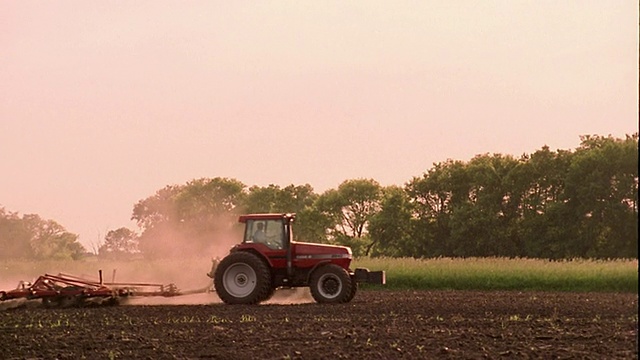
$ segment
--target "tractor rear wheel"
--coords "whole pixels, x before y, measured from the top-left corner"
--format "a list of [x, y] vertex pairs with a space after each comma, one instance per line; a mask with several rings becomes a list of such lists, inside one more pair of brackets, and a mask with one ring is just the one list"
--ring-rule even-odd
[[271, 299], [275, 293], [276, 289], [275, 287], [272, 287], [270, 291], [266, 294], [264, 298], [260, 300], [260, 302], [267, 301]]
[[310, 281], [310, 287], [311, 293], [316, 302], [321, 303], [344, 303], [350, 301], [354, 294], [353, 289], [353, 284], [348, 272], [343, 268], [334, 264], [329, 264], [320, 267], [312, 273]]
[[270, 270], [263, 260], [251, 253], [247, 252], [234, 252], [225, 257], [218, 265], [215, 271], [214, 278], [214, 286], [217, 293], [221, 300], [228, 304], [256, 304], [266, 299], [272, 291], [272, 283]]

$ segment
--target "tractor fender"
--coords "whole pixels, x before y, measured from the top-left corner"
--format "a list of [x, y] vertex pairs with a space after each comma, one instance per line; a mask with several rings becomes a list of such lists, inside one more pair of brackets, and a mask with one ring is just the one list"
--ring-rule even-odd
[[248, 252], [253, 254], [257, 256], [268, 265], [269, 269], [273, 269], [274, 266], [270, 260], [260, 252], [252, 249], [243, 249], [241, 250], [236, 250], [239, 251]]
[[319, 262], [311, 268], [311, 269], [307, 274], [305, 282], [308, 284], [310, 283], [311, 276], [315, 270], [324, 265], [331, 263], [329, 260], [325, 260]]

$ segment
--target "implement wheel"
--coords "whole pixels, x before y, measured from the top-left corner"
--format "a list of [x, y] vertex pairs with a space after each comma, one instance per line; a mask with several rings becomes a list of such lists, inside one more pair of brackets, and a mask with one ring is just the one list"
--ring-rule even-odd
[[[81, 287], [73, 286], [67, 286], [61, 290], [61, 294], [58, 298], [58, 303], [61, 308], [68, 308], [81, 306], [83, 304], [83, 300], [82, 295], [75, 293], [83, 289]], [[66, 294], [65, 292], [70, 292]]]
[[55, 308], [60, 307], [60, 302], [58, 298], [56, 297], [44, 297], [46, 298], [42, 298], [42, 304], [44, 308]]
[[251, 253], [245, 252], [235, 252], [224, 258], [218, 265], [215, 271], [214, 278], [214, 286], [217, 293], [221, 300], [228, 304], [256, 304], [267, 299], [271, 295], [272, 289], [272, 282], [270, 270], [263, 260]]
[[350, 301], [355, 294], [353, 287], [353, 283], [349, 274], [346, 270], [339, 266], [334, 264], [329, 264], [320, 267], [312, 273], [310, 281], [310, 288], [313, 298], [319, 303], [345, 303]]

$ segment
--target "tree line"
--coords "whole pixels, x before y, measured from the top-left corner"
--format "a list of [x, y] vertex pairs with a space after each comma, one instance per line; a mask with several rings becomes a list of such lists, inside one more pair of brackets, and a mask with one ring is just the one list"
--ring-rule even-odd
[[14, 259], [57, 260], [73, 260], [82, 259], [86, 249], [78, 242], [78, 235], [68, 232], [63, 226], [52, 220], [46, 220], [35, 214], [28, 214], [21, 216], [14, 212], [10, 212], [0, 206], [0, 260]]
[[[547, 147], [519, 157], [500, 154], [480, 154], [468, 161], [449, 160], [435, 164], [421, 176], [415, 177], [402, 186], [382, 186], [373, 179], [348, 179], [336, 188], [317, 194], [310, 184], [284, 186], [248, 187], [238, 180], [220, 177], [195, 179], [181, 185], [166, 186], [133, 206], [132, 218], [139, 225], [137, 230], [122, 228], [109, 231], [99, 249], [100, 255], [109, 256], [138, 253], [146, 257], [165, 257], [180, 253], [200, 254], [218, 242], [225, 243], [230, 236], [239, 239], [237, 217], [240, 213], [297, 212], [294, 232], [296, 240], [351, 246], [355, 256], [429, 257], [476, 257], [493, 256], [559, 259], [568, 258], [638, 258], [638, 133], [621, 138], [598, 136], [583, 136], [578, 149], [552, 151]], [[6, 218], [17, 217], [3, 211], [0, 215], [0, 239], [4, 239]]]

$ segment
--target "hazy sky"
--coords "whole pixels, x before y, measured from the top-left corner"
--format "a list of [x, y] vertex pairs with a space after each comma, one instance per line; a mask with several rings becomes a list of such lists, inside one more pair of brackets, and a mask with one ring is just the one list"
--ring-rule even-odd
[[580, 134], [623, 136], [638, 131], [638, 4], [637, 0], [521, 1], [290, 1], [268, 2], [216, 1], [0, 1], [0, 207], [23, 214], [33, 213], [55, 220], [89, 244], [103, 238], [107, 231], [123, 226], [135, 228], [129, 219], [134, 204], [165, 186], [203, 177], [229, 177], [251, 186], [311, 184], [319, 194], [348, 179], [372, 178], [384, 185], [401, 185], [426, 171], [435, 163], [451, 159], [468, 160], [478, 153], [529, 154], [547, 144], [552, 150], [577, 148]]

